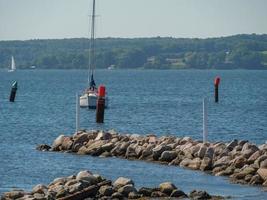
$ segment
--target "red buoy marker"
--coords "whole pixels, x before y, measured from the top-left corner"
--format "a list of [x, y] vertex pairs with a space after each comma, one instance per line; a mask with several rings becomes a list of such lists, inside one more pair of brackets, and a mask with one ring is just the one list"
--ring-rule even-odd
[[219, 91], [220, 77], [218, 76], [214, 78], [216, 79], [214, 81], [215, 91], [215, 102], [218, 103], [219, 101]]
[[98, 96], [96, 108], [96, 122], [99, 123], [104, 123], [104, 117], [105, 101], [105, 92], [106, 90], [104, 85], [100, 85], [98, 88]]

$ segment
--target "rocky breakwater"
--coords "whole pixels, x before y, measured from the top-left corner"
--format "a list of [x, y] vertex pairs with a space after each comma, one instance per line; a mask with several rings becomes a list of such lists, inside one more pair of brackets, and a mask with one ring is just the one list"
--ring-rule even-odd
[[139, 189], [136, 188], [133, 180], [127, 178], [121, 177], [114, 181], [108, 180], [101, 176], [96, 174], [93, 174], [89, 171], [81, 171], [76, 175], [68, 176], [70, 177], [57, 178], [52, 182], [48, 185], [39, 184], [33, 187], [32, 191], [28, 192], [21, 190], [16, 190], [4, 193], [1, 198], [1, 200], [56, 200], [65, 200], [104, 199], [151, 199], [164, 199], [177, 198], [181, 199], [185, 198], [194, 199], [223, 199], [222, 197], [214, 196], [209, 195], [206, 191], [198, 191], [194, 190], [187, 195], [183, 191], [179, 189], [172, 183], [168, 182], [162, 183], [156, 188], [151, 188], [143, 187]]
[[135, 134], [131, 135], [125, 134], [119, 134], [114, 131], [82, 131], [70, 136], [60, 135], [53, 143], [51, 147], [48, 145], [39, 145], [36, 149], [47, 151], [73, 152], [79, 154], [87, 154], [93, 156], [107, 157], [112, 156], [128, 159], [136, 159], [183, 167], [195, 170], [199, 170], [206, 171], [217, 176], [229, 176], [232, 182], [246, 184], [267, 186], [267, 144], [263, 144], [259, 146], [243, 140], [242, 141], [234, 140], [228, 143], [219, 142], [211, 143], [204, 143], [200, 141], [193, 140], [189, 137], [178, 138], [171, 136], [156, 137], [155, 135], [151, 135], [143, 136]]

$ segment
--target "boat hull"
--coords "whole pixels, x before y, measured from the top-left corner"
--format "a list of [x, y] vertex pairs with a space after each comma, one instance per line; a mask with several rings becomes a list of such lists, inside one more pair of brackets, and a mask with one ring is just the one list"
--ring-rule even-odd
[[[80, 107], [83, 108], [96, 109], [97, 101], [98, 96], [95, 94], [85, 94], [81, 96], [80, 99]], [[108, 100], [106, 97], [105, 99], [105, 107], [106, 109], [108, 104]]]

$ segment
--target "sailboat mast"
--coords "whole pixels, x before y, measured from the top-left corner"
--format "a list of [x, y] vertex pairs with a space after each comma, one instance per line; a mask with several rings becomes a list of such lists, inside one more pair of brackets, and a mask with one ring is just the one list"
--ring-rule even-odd
[[90, 41], [89, 58], [89, 74], [88, 80], [91, 87], [92, 81], [94, 84], [94, 80], [93, 76], [95, 67], [95, 0], [93, 0], [93, 9], [91, 19], [91, 36]]

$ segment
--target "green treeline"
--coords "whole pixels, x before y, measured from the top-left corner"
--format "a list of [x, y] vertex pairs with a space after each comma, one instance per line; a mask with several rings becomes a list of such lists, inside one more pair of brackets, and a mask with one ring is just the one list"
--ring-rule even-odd
[[[176, 38], [164, 38], [160, 37], [152, 38], [139, 38], [133, 39], [111, 38], [102, 38], [96, 40], [96, 60], [97, 68], [107, 68], [111, 66], [122, 69], [127, 68], [160, 69], [182, 69], [186, 68], [205, 69], [235, 69], [239, 68], [248, 69], [267, 69], [267, 34], [261, 35], [252, 34], [250, 35], [238, 35], [218, 38], [198, 39]], [[33, 40], [21, 41], [0, 41], [0, 68], [9, 68], [12, 54], [15, 57], [17, 68], [24, 69], [34, 65], [39, 69], [88, 69], [89, 45], [89, 40], [84, 38], [76, 38], [74, 39]]]

